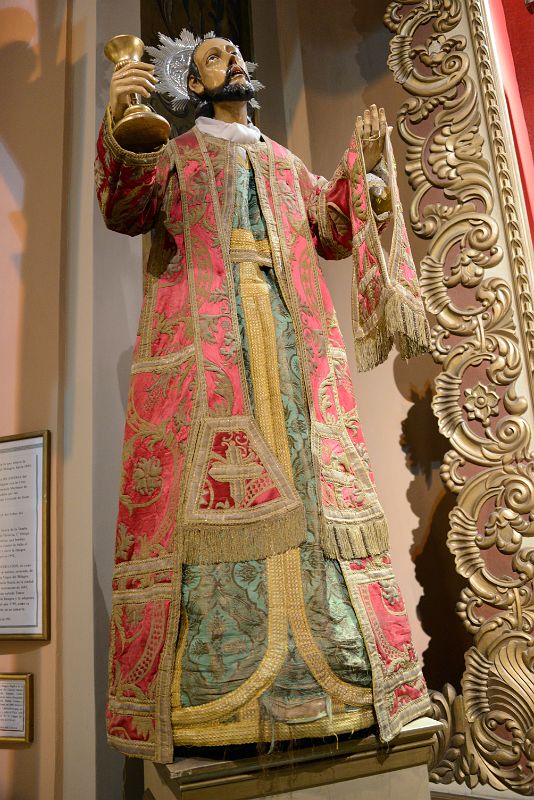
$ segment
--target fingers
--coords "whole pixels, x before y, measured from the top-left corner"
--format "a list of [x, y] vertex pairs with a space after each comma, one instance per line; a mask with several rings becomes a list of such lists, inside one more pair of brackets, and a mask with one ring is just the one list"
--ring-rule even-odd
[[154, 73], [154, 65], [143, 62], [130, 62], [115, 70], [112, 76], [110, 86], [110, 105], [113, 116], [116, 120], [120, 119], [130, 102], [130, 96], [134, 94], [148, 99], [158, 81]]
[[379, 115], [377, 107], [374, 103], [370, 108], [370, 138], [379, 138]]
[[371, 112], [369, 109], [365, 109], [363, 116], [364, 128], [363, 138], [367, 139], [371, 138]]
[[384, 108], [379, 108], [379, 133], [381, 137], [385, 137], [388, 129], [387, 121]]
[[148, 64], [144, 62], [130, 62], [117, 69], [114, 71], [112, 80], [121, 78], [130, 74], [134, 74], [147, 79], [155, 83], [159, 81], [154, 74], [154, 67], [152, 64]]
[[384, 138], [388, 130], [388, 126], [384, 108], [379, 108], [373, 103], [368, 110], [367, 108], [362, 115], [358, 115], [356, 119], [356, 128], [361, 138], [372, 139]]
[[142, 62], [137, 62], [125, 65], [114, 73], [111, 80], [111, 91], [119, 95], [130, 93], [135, 93], [140, 94], [145, 97], [149, 97], [158, 81], [156, 77], [153, 73], [153, 66]]

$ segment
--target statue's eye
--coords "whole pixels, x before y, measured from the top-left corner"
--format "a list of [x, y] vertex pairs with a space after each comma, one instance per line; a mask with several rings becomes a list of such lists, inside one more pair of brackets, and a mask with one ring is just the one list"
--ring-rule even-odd
[[211, 61], [218, 58], [218, 55], [216, 54], [210, 54], [207, 59], [208, 64]]

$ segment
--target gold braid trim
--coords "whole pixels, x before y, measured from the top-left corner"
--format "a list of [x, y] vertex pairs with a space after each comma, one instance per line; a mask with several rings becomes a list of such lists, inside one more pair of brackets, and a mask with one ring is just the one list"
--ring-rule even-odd
[[293, 482], [291, 460], [281, 396], [281, 390], [279, 378], [276, 332], [271, 305], [270, 290], [262, 275], [258, 263], [245, 261], [240, 264], [240, 285], [242, 305], [250, 356], [250, 361], [254, 400], [255, 417], [262, 434], [270, 448], [277, 457], [291, 483]]
[[299, 546], [305, 538], [306, 523], [303, 505], [296, 505], [291, 510], [264, 519], [220, 525], [196, 523], [181, 526], [180, 533], [183, 538], [183, 562], [187, 564], [207, 564], [262, 559], [278, 554], [290, 548]]
[[115, 160], [129, 166], [137, 166], [150, 167], [156, 165], [162, 152], [166, 145], [163, 145], [153, 152], [139, 153], [126, 150], [121, 147], [113, 135], [113, 130], [114, 124], [110, 106], [108, 106], [105, 113], [104, 122], [104, 141], [107, 148], [111, 153]]
[[321, 544], [323, 551], [328, 558], [347, 560], [381, 554], [389, 549], [389, 534], [385, 516], [362, 522], [340, 522], [321, 518]]
[[352, 706], [367, 706], [373, 703], [373, 692], [371, 688], [355, 685], [342, 680], [334, 673], [316, 642], [308, 621], [302, 585], [300, 550], [290, 550], [282, 556], [286, 569], [287, 582], [286, 587], [289, 620], [298, 650], [313, 676], [330, 697]]
[[[270, 298], [270, 292], [257, 264], [246, 262], [240, 264], [240, 278], [241, 294], [250, 355], [254, 400], [255, 416], [263, 435], [291, 480], [293, 476], [291, 457], [281, 396], [277, 351], [276, 332]], [[290, 549], [279, 557], [280, 566], [283, 570], [288, 617], [299, 652], [313, 675], [328, 694], [351, 705], [370, 705], [372, 701], [372, 689], [354, 686], [339, 679], [332, 670], [316, 643], [308, 623], [303, 592], [299, 549]], [[297, 724], [291, 724], [291, 731], [295, 728]]]
[[[284, 593], [284, 584], [280, 556], [275, 556], [267, 561], [268, 609], [268, 623], [266, 651], [256, 671], [236, 689], [211, 702], [194, 706], [173, 708], [172, 713], [173, 736], [176, 744], [181, 743], [188, 734], [181, 726], [186, 726], [191, 729], [187, 742], [194, 743], [200, 725], [213, 723], [222, 718], [232, 715], [253, 699], [259, 697], [272, 683], [279, 672], [286, 658], [288, 650], [288, 624]], [[197, 744], [203, 743], [199, 737]]]
[[265, 256], [271, 256], [271, 251], [270, 244], [268, 239], [256, 240], [250, 230], [244, 229], [234, 228], [231, 233], [230, 244], [230, 250], [247, 250], [258, 253]]
[[264, 741], [270, 741], [273, 736], [276, 741], [283, 741], [328, 736], [344, 733], [350, 733], [370, 727], [375, 724], [376, 720], [372, 706], [365, 706], [360, 709], [335, 715], [330, 719], [326, 717], [312, 722], [288, 724], [280, 722], [260, 721], [259, 723], [254, 721], [232, 722], [228, 724], [208, 725], [198, 726], [193, 729], [175, 730], [174, 741], [176, 745], [213, 746], [227, 744], [243, 744]]

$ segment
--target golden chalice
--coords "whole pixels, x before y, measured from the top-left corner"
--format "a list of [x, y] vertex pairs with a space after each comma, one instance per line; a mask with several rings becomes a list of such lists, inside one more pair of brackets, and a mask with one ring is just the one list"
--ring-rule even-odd
[[[170, 125], [165, 118], [157, 114], [148, 106], [142, 103], [140, 95], [132, 93], [129, 97], [129, 104], [122, 117], [115, 125], [113, 129], [113, 135], [120, 146], [127, 150], [135, 152], [150, 152], [168, 141], [170, 134]], [[109, 40], [105, 46], [104, 51], [107, 58], [115, 64], [115, 71], [130, 62], [139, 62], [144, 52], [144, 44], [140, 38], [132, 35], [118, 35]]]

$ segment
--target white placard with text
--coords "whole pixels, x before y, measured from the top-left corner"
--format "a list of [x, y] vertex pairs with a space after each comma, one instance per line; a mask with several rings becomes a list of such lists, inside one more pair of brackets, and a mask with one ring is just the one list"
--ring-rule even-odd
[[43, 436], [6, 441], [0, 441], [0, 636], [38, 636], [43, 634], [43, 603], [44, 599], [43, 574], [43, 479], [45, 442]]

